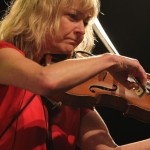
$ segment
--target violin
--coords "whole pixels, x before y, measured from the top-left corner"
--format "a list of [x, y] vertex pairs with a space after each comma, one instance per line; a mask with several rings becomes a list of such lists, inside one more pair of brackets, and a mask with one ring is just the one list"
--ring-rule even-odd
[[[148, 74], [147, 73], [148, 79], [147, 84], [145, 88], [143, 88], [140, 84], [138, 89], [133, 89], [129, 90], [122, 85], [116, 80], [112, 77], [110, 73], [106, 71], [104, 71], [83, 83], [63, 93], [62, 93], [55, 95], [51, 95], [51, 97], [50, 98], [58, 102], [59, 101], [63, 101], [64, 104], [67, 105], [74, 107], [84, 107], [89, 108], [97, 106], [101, 106], [110, 107], [118, 110], [123, 112], [124, 114], [132, 117], [141, 121], [150, 123], [150, 75]], [[85, 54], [83, 55], [85, 56], [89, 55], [88, 53], [80, 51], [77, 52]], [[138, 82], [136, 81], [130, 81], [133, 82]]]
[[[150, 123], [150, 93], [149, 80], [145, 90], [140, 89], [135, 89], [129, 90], [119, 83], [107, 72], [103, 72], [98, 75], [84, 83], [66, 92], [66, 94], [68, 94], [75, 98], [77, 98], [81, 101], [77, 103], [79, 104], [77, 105], [84, 107], [98, 106], [102, 106], [109, 107], [117, 109], [122, 112], [126, 115], [128, 115], [142, 121]], [[148, 73], [148, 77], [150, 80], [150, 76]]]
[[[135, 89], [129, 90], [122, 85], [118, 82], [107, 72], [102, 72], [102, 73], [77, 86], [64, 93], [50, 97], [55, 100], [60, 101], [63, 99], [64, 104], [69, 105], [75, 107], [86, 107], [90, 108], [94, 106], [103, 106], [113, 108], [123, 112], [125, 116], [126, 115], [129, 116], [141, 121], [145, 122], [150, 123], [150, 84], [149, 80], [147, 85], [146, 90], [142, 91], [142, 95], [141, 93], [141, 89], [138, 89], [136, 92]], [[148, 73], [148, 78], [150, 81], [150, 76]], [[140, 95], [137, 94], [140, 93]]]

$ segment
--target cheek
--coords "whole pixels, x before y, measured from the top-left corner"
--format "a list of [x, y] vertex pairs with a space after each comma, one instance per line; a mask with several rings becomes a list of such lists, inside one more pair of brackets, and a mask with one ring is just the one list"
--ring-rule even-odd
[[59, 30], [58, 34], [62, 36], [62, 37], [69, 33], [69, 28], [65, 25], [61, 25], [59, 29]]
[[59, 32], [57, 32], [63, 36], [67, 35], [68, 34], [72, 31], [73, 27], [73, 25], [67, 18], [63, 17], [62, 17], [60, 21], [60, 23]]

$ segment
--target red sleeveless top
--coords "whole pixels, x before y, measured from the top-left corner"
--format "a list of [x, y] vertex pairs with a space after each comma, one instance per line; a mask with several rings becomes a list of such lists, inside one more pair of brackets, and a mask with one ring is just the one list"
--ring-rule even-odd
[[[45, 108], [39, 95], [36, 95], [31, 102], [19, 116], [11, 125], [8, 129], [0, 139], [0, 150], [7, 150], [11, 149], [18, 150], [46, 150], [46, 137], [48, 132], [47, 121], [47, 111]], [[58, 113], [54, 115], [50, 116], [51, 120], [51, 127], [53, 143], [54, 150], [74, 150], [76, 146], [76, 141], [78, 136], [80, 123], [81, 118], [90, 110], [88, 109], [72, 108], [68, 106], [63, 105]], [[34, 94], [29, 91], [12, 86], [0, 85], [0, 137], [4, 131], [17, 113], [20, 110], [26, 105], [29, 100]], [[6, 42], [0, 41], [0, 51], [3, 48], [13, 48], [12, 51], [15, 50], [19, 52], [20, 54], [24, 55], [23, 52], [11, 44]]]

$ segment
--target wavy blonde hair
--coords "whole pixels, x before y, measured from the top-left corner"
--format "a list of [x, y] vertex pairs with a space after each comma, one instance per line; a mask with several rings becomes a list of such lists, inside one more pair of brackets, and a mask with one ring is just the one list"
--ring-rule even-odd
[[100, 3], [99, 5], [99, 0], [13, 0], [11, 4], [5, 14], [0, 23], [0, 40], [3, 40], [9, 42], [13, 44], [20, 49], [26, 54], [26, 56], [32, 59], [33, 59], [34, 54], [36, 57], [42, 49], [46, 43], [46, 37], [47, 33], [50, 37], [56, 36], [57, 32], [59, 28], [59, 23], [62, 11], [65, 9], [75, 7], [78, 2], [79, 4], [80, 9], [83, 13], [87, 13], [88, 12], [92, 17], [91, 22], [86, 28], [86, 31], [83, 42], [75, 49], [77, 50], [81, 50], [90, 51], [92, 48], [94, 44], [94, 36], [91, 23], [93, 19], [98, 15], [99, 11]]

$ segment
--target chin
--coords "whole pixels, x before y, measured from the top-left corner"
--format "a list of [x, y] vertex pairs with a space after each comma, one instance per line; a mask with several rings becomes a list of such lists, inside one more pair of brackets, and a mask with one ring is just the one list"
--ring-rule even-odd
[[54, 48], [53, 52], [59, 54], [73, 55], [71, 54], [74, 52], [75, 46], [71, 45], [66, 45], [68, 46], [64, 45], [62, 47], [62, 45], [58, 47], [58, 44], [57, 47]]
[[73, 53], [75, 48], [73, 47], [74, 48], [70, 47], [68, 48], [66, 48], [63, 52], [68, 55], [72, 55], [72, 53]]

